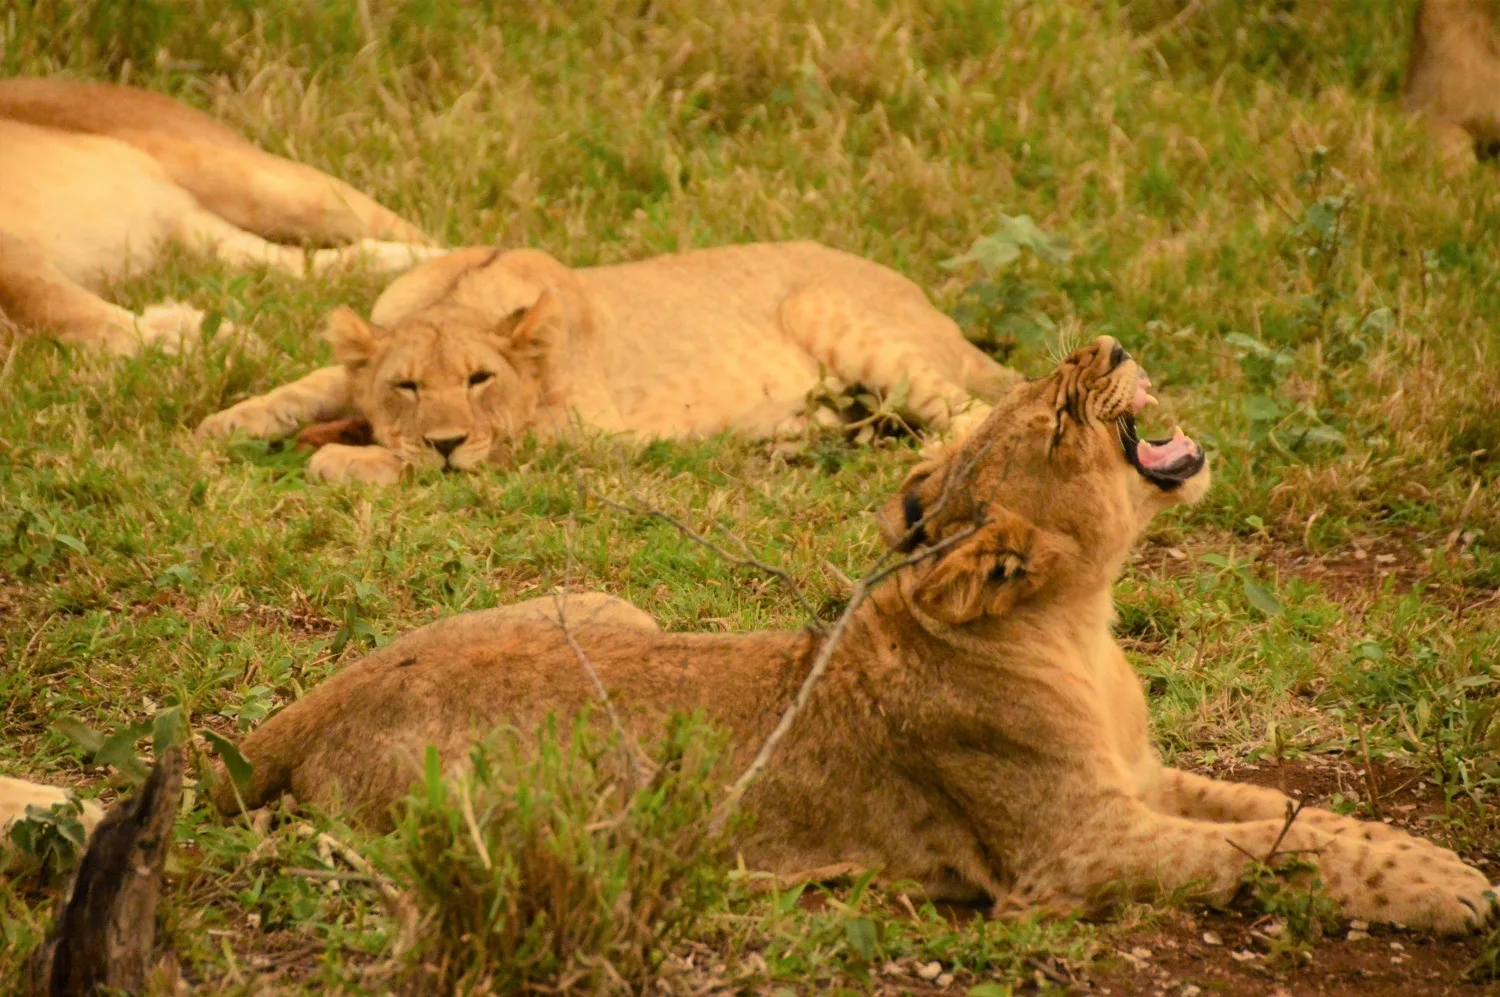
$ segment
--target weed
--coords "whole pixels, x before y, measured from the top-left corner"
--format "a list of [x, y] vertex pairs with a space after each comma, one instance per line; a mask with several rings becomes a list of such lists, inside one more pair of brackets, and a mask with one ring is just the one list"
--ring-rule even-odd
[[712, 778], [722, 741], [691, 718], [676, 718], [653, 756], [658, 767], [650, 783], [630, 794], [623, 789], [615, 735], [599, 735], [585, 717], [561, 727], [551, 719], [530, 739], [505, 731], [474, 749], [469, 773], [444, 777], [436, 754], [428, 753], [422, 790], [408, 801], [396, 835], [400, 847], [390, 859], [395, 876], [415, 892], [423, 915], [423, 932], [412, 970], [423, 988], [448, 994], [482, 984], [497, 991], [597, 992], [602, 988], [647, 989], [674, 943], [690, 933], [724, 888], [723, 842], [709, 833], [709, 817], [718, 785]]
[[1294, 855], [1247, 863], [1242, 886], [1255, 910], [1269, 918], [1272, 930], [1265, 933], [1269, 958], [1299, 962], [1305, 959], [1320, 940], [1339, 923], [1339, 906], [1325, 892], [1316, 862]]

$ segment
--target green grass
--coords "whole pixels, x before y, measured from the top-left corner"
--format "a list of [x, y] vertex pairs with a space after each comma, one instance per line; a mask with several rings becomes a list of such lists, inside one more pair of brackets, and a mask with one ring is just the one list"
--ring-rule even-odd
[[[1062, 344], [1104, 331], [1121, 337], [1160, 386], [1162, 427], [1178, 421], [1213, 450], [1217, 484], [1203, 505], [1160, 522], [1119, 590], [1122, 635], [1150, 684], [1158, 739], [1179, 763], [1362, 750], [1425, 772], [1454, 803], [1430, 832], [1478, 857], [1500, 860], [1495, 682], [1500, 682], [1500, 333], [1500, 174], [1448, 176], [1396, 104], [1411, 5], [1211, 0], [1177, 31], [1150, 36], [1182, 7], [1171, 0], [1031, 2], [501, 3], [25, 0], [0, 20], [0, 73], [69, 74], [150, 85], [212, 112], [263, 145], [342, 175], [449, 242], [537, 246], [576, 266], [748, 239], [814, 238], [903, 270], [1025, 372], [1044, 371]], [[100, 359], [40, 340], [15, 341], [0, 408], [0, 771], [105, 792], [123, 779], [58, 728], [70, 721], [109, 734], [179, 705], [195, 727], [233, 737], [381, 640], [438, 617], [542, 593], [559, 581], [573, 545], [573, 583], [627, 596], [674, 629], [741, 629], [802, 623], [795, 600], [754, 573], [722, 564], [665, 525], [634, 520], [579, 498], [578, 475], [618, 492], [628, 479], [650, 501], [698, 526], [720, 521], [806, 582], [813, 604], [833, 608], [844, 595], [832, 566], [854, 577], [879, 549], [870, 511], [912, 464], [911, 447], [826, 448], [786, 461], [745, 443], [531, 446], [513, 467], [427, 478], [391, 491], [306, 486], [297, 456], [254, 444], [199, 444], [190, 431], [205, 414], [324, 362], [320, 317], [337, 302], [368, 308], [381, 284], [358, 274], [305, 283], [180, 255], [111, 293], [135, 308], [170, 295], [223, 314], [270, 344], [260, 352], [217, 344], [185, 358]], [[289, 985], [360, 989], [394, 930], [373, 885], [292, 876], [320, 861], [289, 821], [262, 831], [218, 822], [195, 797], [185, 808], [162, 920], [186, 978], [206, 992], [248, 992], [257, 977], [290, 970]], [[1097, 929], [1069, 924], [959, 927], [855, 883], [814, 912], [780, 896], [729, 892], [699, 935], [700, 956], [755, 985], [866, 988], [881, 960], [912, 957], [1018, 982], [1038, 952], [1086, 960]], [[994, 272], [941, 265], [1022, 214], [1069, 248], [1066, 258], [1029, 252]], [[26, 877], [0, 887], [0, 980], [45, 925], [51, 895]], [[317, 824], [372, 855], [389, 846], [324, 819]], [[1315, 575], [1308, 561], [1331, 555], [1359, 572]]]

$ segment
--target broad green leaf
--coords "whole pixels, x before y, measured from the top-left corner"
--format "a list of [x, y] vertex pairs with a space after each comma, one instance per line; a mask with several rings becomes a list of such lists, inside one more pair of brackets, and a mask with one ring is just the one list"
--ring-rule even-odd
[[1267, 422], [1274, 421], [1280, 417], [1282, 410], [1281, 405], [1273, 399], [1262, 395], [1248, 396], [1242, 400], [1242, 409], [1248, 418], [1256, 422]]
[[874, 924], [870, 919], [862, 917], [849, 920], [845, 925], [845, 935], [851, 947], [867, 962], [875, 959], [877, 940]]
[[1269, 617], [1278, 616], [1283, 613], [1283, 606], [1273, 593], [1265, 587], [1245, 576], [1242, 580], [1244, 593], [1251, 605], [1263, 614]]
[[990, 982], [984, 982], [969, 987], [967, 992], [970, 997], [1012, 997], [1013, 990], [1010, 984]]
[[103, 745], [105, 740], [104, 734], [78, 721], [70, 719], [64, 719], [53, 724], [53, 729], [90, 754], [97, 753]]
[[1242, 333], [1235, 332], [1224, 335], [1225, 341], [1230, 344], [1245, 349], [1254, 354], [1262, 356], [1267, 356], [1273, 352], [1269, 347], [1252, 337]]
[[183, 711], [180, 705], [160, 711], [155, 717], [152, 727], [153, 753], [158, 759], [172, 746], [180, 740], [183, 727]]
[[148, 770], [135, 751], [135, 743], [152, 732], [153, 724], [148, 720], [121, 727], [106, 738], [94, 756], [94, 764], [110, 765], [136, 783], [144, 781]]
[[253, 773], [253, 765], [240, 751], [238, 747], [218, 733], [211, 730], [204, 730], [203, 735], [213, 752], [221, 759], [234, 782], [242, 791], [248, 787]]

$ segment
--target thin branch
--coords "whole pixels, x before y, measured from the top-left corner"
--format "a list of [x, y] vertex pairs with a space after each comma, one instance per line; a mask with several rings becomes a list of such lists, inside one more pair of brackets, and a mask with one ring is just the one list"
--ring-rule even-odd
[[1196, 16], [1203, 4], [1203, 0], [1190, 0], [1183, 9], [1166, 22], [1152, 29], [1145, 35], [1137, 39], [1132, 45], [1133, 50], [1141, 51], [1153, 47], [1163, 38], [1179, 29]]
[[[738, 537], [734, 537], [747, 552], [746, 558], [737, 558], [675, 518], [649, 505], [631, 488], [639, 505], [622, 503], [602, 495], [580, 482], [580, 491], [617, 510], [663, 521], [710, 551], [733, 562], [755, 568], [781, 580], [808, 615], [809, 626], [824, 637], [811, 667], [794, 697], [748, 767], [731, 786], [725, 798], [716, 806], [710, 825], [714, 834], [720, 832], [748, 789], [764, 770], [778, 745], [785, 738], [823, 676], [858, 610], [878, 585], [897, 572], [935, 556], [970, 537], [984, 525], [983, 504], [976, 504], [971, 523], [936, 543], [931, 543], [894, 561], [898, 554], [908, 549], [945, 508], [962, 487], [967, 486], [975, 468], [987, 455], [993, 442], [992, 438], [961, 459], [947, 474], [938, 498], [906, 531], [853, 586], [849, 602], [831, 628], [824, 631], [793, 578], [787, 572], [748, 556], [748, 547]], [[592, 675], [592, 667], [575, 643], [575, 651]], [[621, 457], [621, 474], [629, 487], [629, 471]], [[596, 680], [596, 686], [607, 704], [603, 688]]]
[[753, 761], [730, 788], [727, 796], [718, 806], [711, 824], [712, 833], [720, 831], [746, 791], [767, 765], [775, 749], [790, 730], [800, 712], [810, 699], [855, 615], [877, 585], [896, 572], [931, 557], [973, 535], [984, 524], [979, 521], [933, 545], [923, 548], [899, 561], [874, 571], [857, 581], [849, 602], [821, 644], [812, 666], [792, 702], [783, 713], [777, 725], [765, 740]]
[[1380, 805], [1380, 795], [1376, 780], [1375, 772], [1363, 725], [1356, 717], [1354, 723], [1358, 735], [1364, 763], [1366, 788], [1369, 798], [1372, 814], [1376, 821], [1383, 821], [1383, 816]]
[[751, 555], [747, 543], [736, 534], [722, 527], [718, 527], [739, 545], [744, 552], [744, 556], [736, 556], [708, 538], [698, 533], [676, 518], [644, 502], [638, 494], [633, 496], [638, 504], [626, 504], [607, 497], [580, 482], [580, 488], [585, 494], [616, 510], [633, 515], [656, 519], [672, 526], [682, 535], [729, 562], [755, 569], [775, 578], [788, 590], [808, 617], [812, 625], [822, 633], [825, 629], [818, 620], [815, 611], [804, 595], [798, 582], [784, 569], [760, 560]]
[[973, 535], [983, 524], [982, 514], [978, 513], [971, 524], [937, 543], [926, 546], [893, 563], [892, 557], [923, 533], [926, 527], [947, 505], [959, 483], [966, 484], [975, 466], [988, 452], [992, 442], [988, 441], [947, 477], [938, 499], [877, 562], [875, 566], [855, 583], [850, 600], [819, 648], [811, 669], [775, 727], [763, 743], [752, 762], [731, 787], [726, 797], [716, 808], [710, 827], [716, 833], [720, 831], [750, 786], [768, 764], [773, 753], [811, 697], [856, 613], [877, 585], [898, 571], [938, 554]]
[[1283, 826], [1264, 858], [1259, 858], [1232, 840], [1226, 839], [1227, 843], [1253, 862], [1272, 869], [1272, 863], [1279, 854], [1289, 855], [1312, 854], [1320, 854], [1322, 849], [1298, 849], [1283, 851], [1279, 848], [1306, 804], [1306, 799], [1299, 799], [1294, 804], [1292, 800], [1287, 801], [1285, 818]]
[[623, 727], [610, 696], [587, 654], [575, 638], [568, 624], [567, 611], [572, 566], [574, 562], [574, 521], [571, 515], [568, 524], [565, 563], [561, 592], [552, 595], [556, 616], [555, 624], [561, 630], [565, 640], [594, 686], [598, 698], [605, 710], [625, 756], [632, 778], [631, 794], [639, 787], [646, 785], [647, 777], [643, 769], [639, 748]]

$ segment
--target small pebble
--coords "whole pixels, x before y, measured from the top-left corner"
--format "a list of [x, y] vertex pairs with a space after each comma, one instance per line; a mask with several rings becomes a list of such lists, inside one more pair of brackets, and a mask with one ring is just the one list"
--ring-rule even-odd
[[918, 966], [917, 973], [920, 979], [930, 982], [936, 979], [942, 972], [942, 966], [937, 960]]
[[952, 985], [954, 981], [954, 975], [951, 973], [943, 973], [934, 981], [936, 986], [941, 989], [945, 989]]
[[1213, 931], [1205, 931], [1202, 936], [1202, 939], [1205, 944], [1212, 946], [1220, 946], [1224, 944], [1220, 935]]

